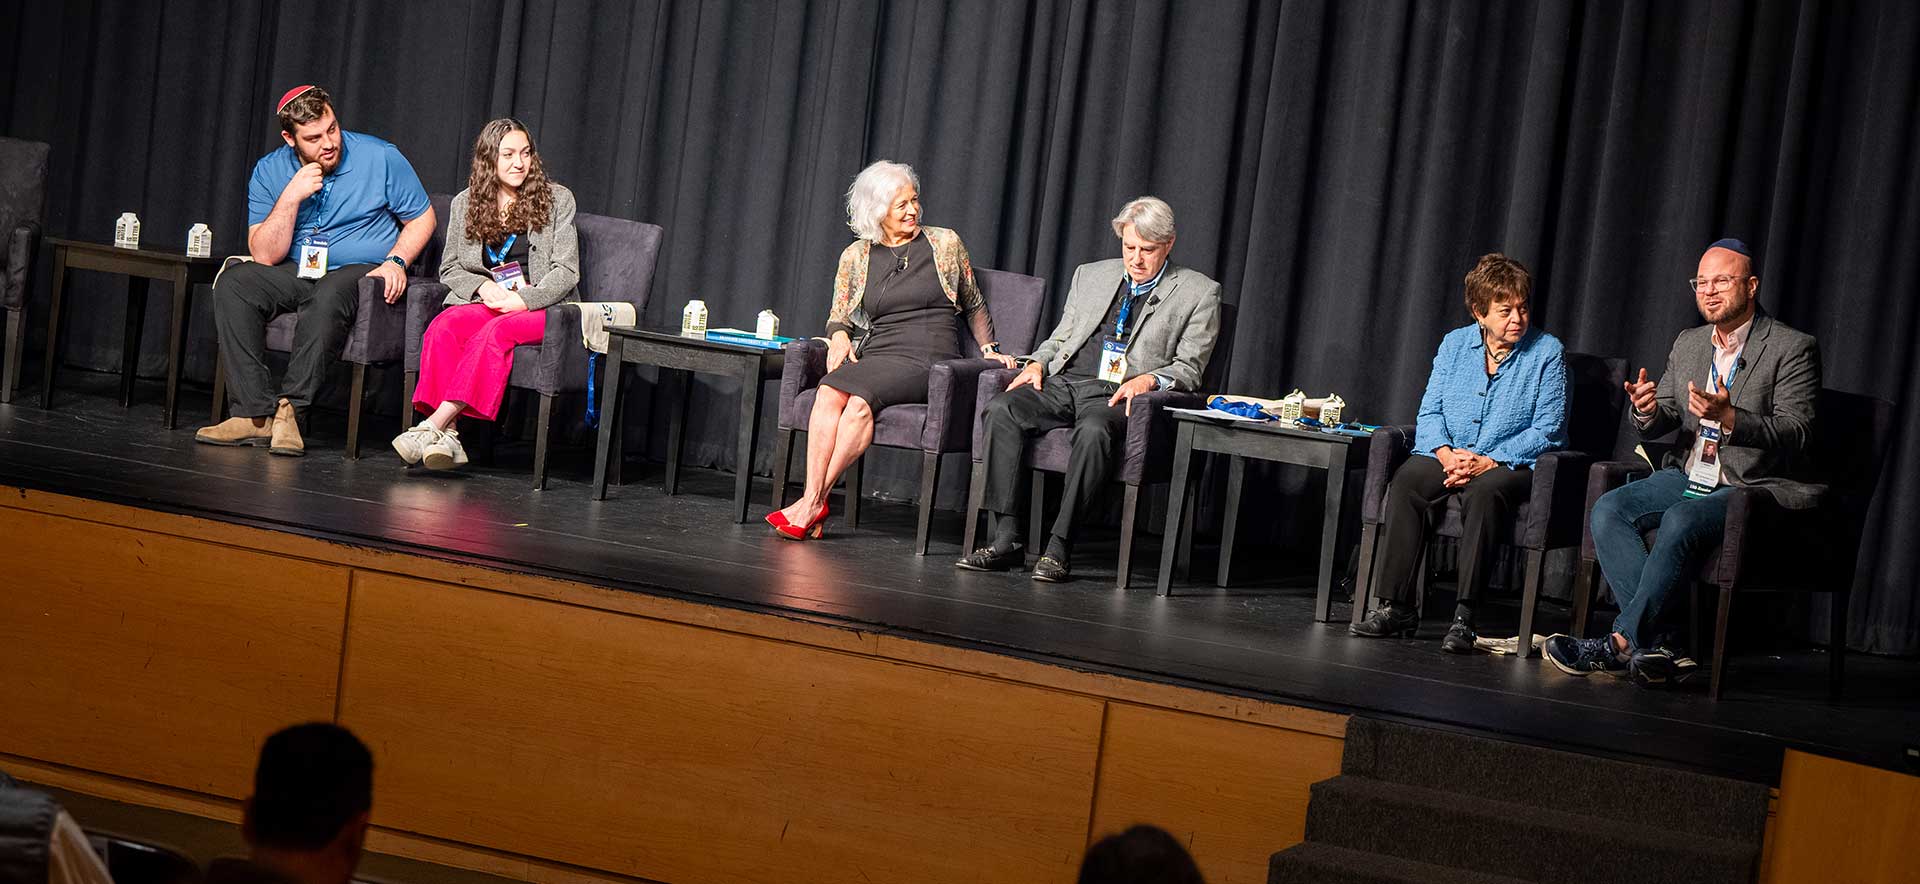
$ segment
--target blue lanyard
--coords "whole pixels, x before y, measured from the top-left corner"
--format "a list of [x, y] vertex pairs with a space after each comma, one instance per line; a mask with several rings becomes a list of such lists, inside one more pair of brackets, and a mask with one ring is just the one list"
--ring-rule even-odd
[[306, 217], [308, 223], [302, 224], [296, 218], [296, 226], [304, 230], [304, 242], [311, 242], [314, 236], [320, 233], [321, 216], [331, 189], [335, 181], [334, 176], [325, 176], [321, 188], [307, 200], [312, 203], [311, 209], [307, 209], [304, 205], [300, 213]]
[[497, 251], [491, 246], [484, 246], [491, 267], [501, 265], [517, 239], [517, 233], [509, 235]]
[[1143, 293], [1124, 297], [1121, 308], [1116, 319], [1115, 334], [1116, 339], [1125, 340], [1129, 318], [1134, 306], [1147, 292]]
[[1736, 350], [1734, 364], [1725, 377], [1721, 379], [1717, 367], [1717, 361], [1710, 356], [1709, 366], [1710, 370], [1710, 380], [1714, 387], [1714, 392], [1727, 391], [1739, 368], [1739, 354]]

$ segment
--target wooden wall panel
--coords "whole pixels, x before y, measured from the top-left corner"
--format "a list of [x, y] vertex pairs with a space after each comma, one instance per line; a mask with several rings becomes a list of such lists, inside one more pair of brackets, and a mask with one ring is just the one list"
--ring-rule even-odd
[[1770, 832], [1766, 882], [1820, 881], [1835, 884], [1891, 884], [1895, 882], [1920, 882], [1920, 862], [1913, 853], [1920, 836], [1920, 777], [1789, 750], [1785, 753], [1777, 814]]
[[1303, 839], [1310, 784], [1339, 774], [1342, 739], [1155, 708], [1111, 703], [1108, 712], [1091, 835], [1094, 840], [1141, 822], [1165, 827], [1189, 847], [1209, 884], [1265, 883], [1270, 855]]
[[377, 757], [375, 822], [382, 826], [663, 881], [915, 881], [1063, 882], [1072, 880], [1085, 840], [1101, 726], [1102, 700], [777, 641], [365, 572], [355, 585], [342, 690], [342, 721], [368, 740]]
[[141, 531], [0, 507], [0, 534], [9, 550], [6, 587], [0, 601], [0, 751], [220, 796], [243, 797], [249, 789], [254, 759], [265, 735], [289, 723], [333, 718], [350, 570]]

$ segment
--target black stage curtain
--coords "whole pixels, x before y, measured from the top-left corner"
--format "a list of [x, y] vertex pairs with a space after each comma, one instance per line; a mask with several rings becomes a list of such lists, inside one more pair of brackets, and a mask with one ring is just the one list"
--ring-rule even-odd
[[[1908, 540], [1920, 518], [1920, 471], [1909, 456], [1920, 433], [1916, 231], [1920, 5], [1905, 2], [1561, 2], [1266, 0], [630, 2], [160, 2], [9, 3], [0, 12], [0, 120], [8, 134], [53, 142], [51, 231], [105, 239], [118, 212], [139, 211], [154, 242], [206, 220], [227, 248], [239, 244], [249, 163], [277, 142], [269, 102], [295, 82], [326, 84], [347, 126], [395, 141], [434, 191], [462, 187], [471, 137], [487, 118], [512, 114], [532, 126], [553, 175], [576, 190], [583, 210], [659, 222], [668, 234], [648, 320], [671, 323], [688, 297], [706, 298], [718, 324], [741, 324], [769, 306], [800, 334], [820, 331], [844, 229], [840, 196], [858, 168], [877, 157], [911, 162], [922, 174], [927, 222], [959, 229], [978, 263], [1053, 279], [1056, 314], [1072, 266], [1118, 252], [1105, 222], [1125, 198], [1150, 191], [1171, 199], [1181, 219], [1175, 259], [1218, 277], [1241, 310], [1230, 387], [1251, 394], [1340, 391], [1362, 420], [1410, 422], [1439, 335], [1466, 320], [1458, 279], [1483, 251], [1515, 254], [1537, 273], [1536, 321], [1577, 350], [1625, 355], [1657, 372], [1675, 332], [1699, 321], [1683, 281], [1707, 241], [1737, 234], [1760, 248], [1764, 307], [1823, 341], [1828, 385], [1894, 400], [1900, 429], [1872, 520], [1849, 634], [1857, 649], [1906, 654], [1920, 651], [1920, 550]], [[117, 365], [118, 299], [104, 282], [100, 323], [75, 322], [68, 351], [76, 364]], [[698, 409], [694, 458], [732, 468], [730, 408]], [[210, 325], [200, 318], [188, 375], [204, 379], [211, 366]], [[157, 314], [145, 367], [160, 371]], [[905, 461], [879, 465], [904, 490]], [[701, 398], [735, 393], [702, 384]]]

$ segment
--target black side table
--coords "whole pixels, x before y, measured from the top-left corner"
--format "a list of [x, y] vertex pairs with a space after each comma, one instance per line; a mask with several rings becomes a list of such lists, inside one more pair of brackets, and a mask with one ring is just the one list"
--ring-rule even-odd
[[1347, 471], [1365, 468], [1369, 441], [1360, 437], [1326, 433], [1277, 422], [1256, 422], [1178, 411], [1171, 413], [1178, 428], [1157, 594], [1168, 596], [1177, 552], [1182, 546], [1183, 518], [1189, 495], [1190, 466], [1193, 452], [1216, 452], [1230, 456], [1226, 506], [1216, 583], [1227, 587], [1245, 468], [1246, 457], [1318, 468], [1327, 472], [1321, 546], [1314, 619], [1320, 623], [1328, 620], [1337, 543], [1344, 513], [1344, 489]]
[[124, 408], [131, 403], [148, 291], [154, 281], [172, 282], [172, 308], [163, 422], [167, 430], [176, 427], [178, 382], [184, 356], [185, 330], [193, 284], [212, 281], [224, 259], [191, 257], [181, 253], [149, 248], [127, 249], [107, 244], [49, 237], [53, 250], [53, 271], [42, 388], [42, 407], [50, 409], [60, 346], [60, 325], [64, 284], [70, 270], [90, 270], [128, 275], [127, 305], [122, 350], [120, 401]]
[[702, 372], [731, 376], [741, 381], [737, 464], [734, 500], [735, 522], [745, 522], [760, 412], [763, 400], [762, 381], [779, 377], [784, 367], [784, 349], [768, 349], [681, 336], [676, 333], [615, 326], [609, 328], [608, 358], [604, 361], [599, 425], [592, 485], [593, 500], [605, 499], [609, 461], [620, 456], [618, 407], [622, 365], [654, 365], [680, 377], [678, 400], [672, 407], [668, 440], [668, 457], [664, 482], [667, 495], [675, 494], [690, 397], [692, 372]]

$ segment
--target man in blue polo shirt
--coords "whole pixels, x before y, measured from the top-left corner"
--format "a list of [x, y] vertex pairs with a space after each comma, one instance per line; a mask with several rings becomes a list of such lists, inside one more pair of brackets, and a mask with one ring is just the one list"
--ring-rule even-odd
[[[386, 302], [393, 303], [406, 292], [406, 270], [432, 235], [436, 221], [428, 196], [411, 166], [394, 145], [374, 137], [340, 130], [328, 93], [316, 86], [301, 86], [287, 92], [276, 107], [285, 145], [256, 162], [249, 186], [249, 262], [229, 266], [216, 281], [214, 313], [234, 417], [196, 432], [196, 441], [220, 445], [267, 445], [273, 455], [304, 455], [296, 411], [309, 406], [323, 377], [339, 353], [355, 315], [361, 278], [372, 276], [382, 281]], [[290, 312], [299, 314], [292, 351], [278, 395], [273, 390], [264, 356], [265, 325], [276, 317]]]

